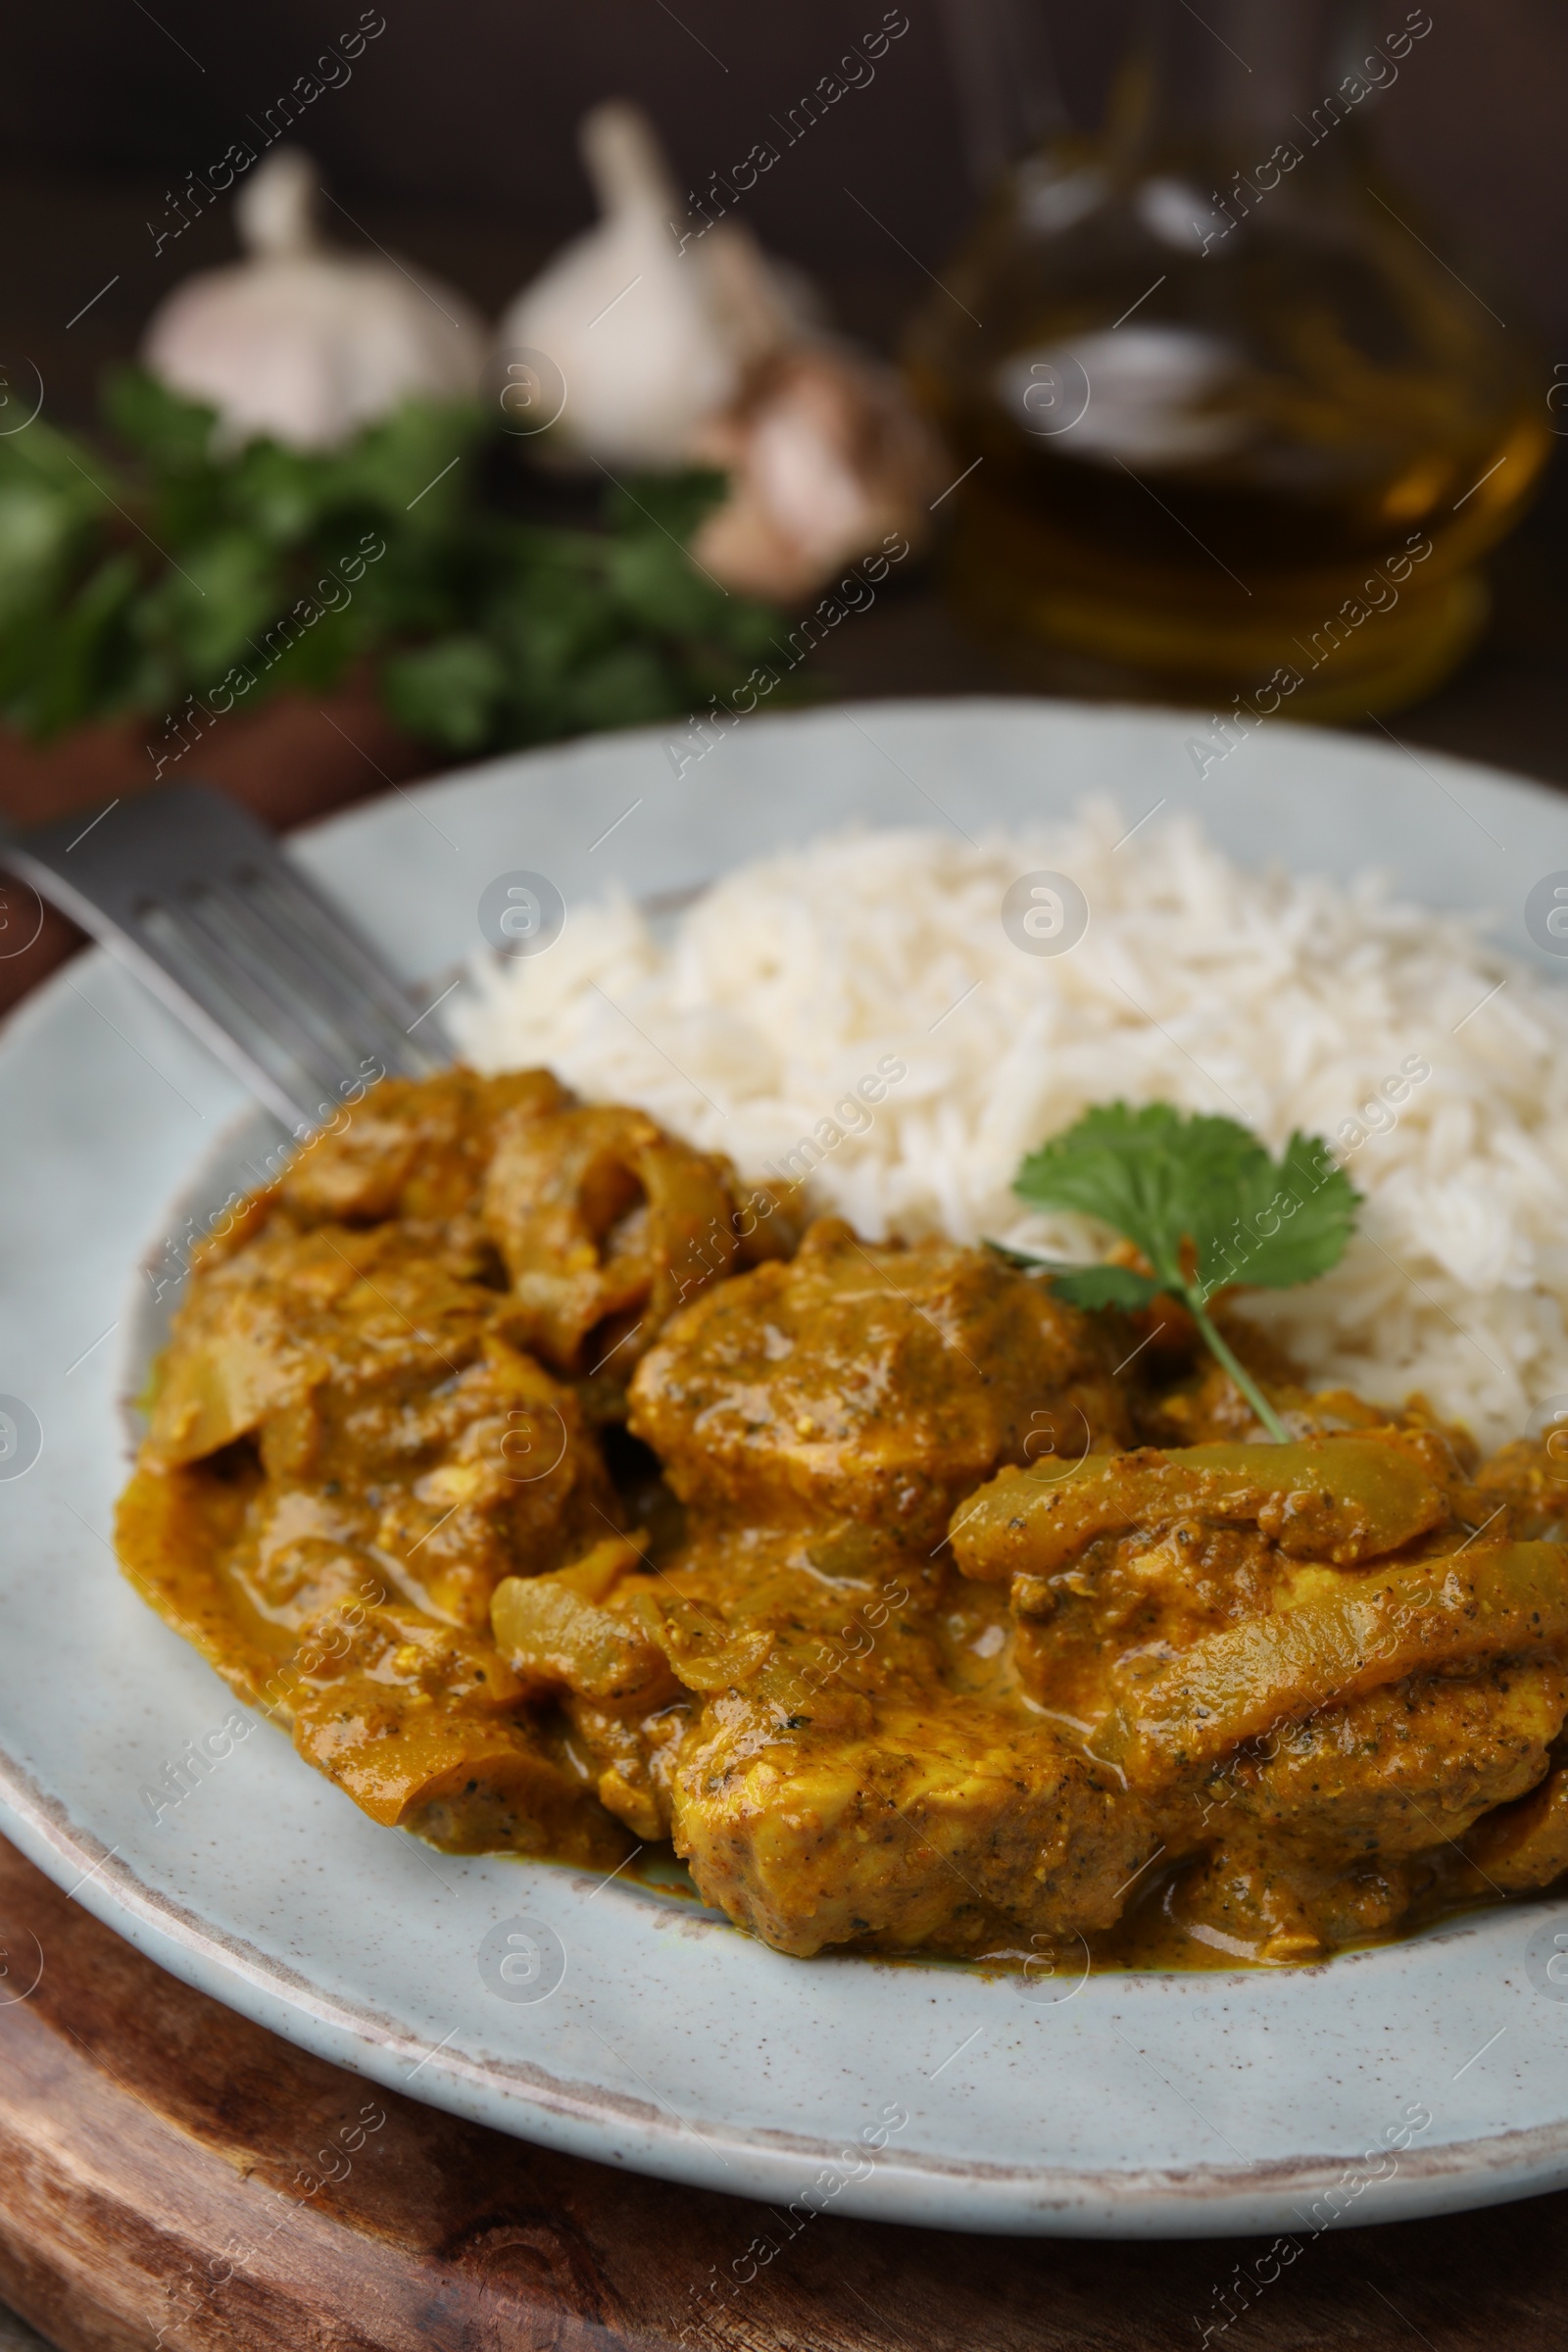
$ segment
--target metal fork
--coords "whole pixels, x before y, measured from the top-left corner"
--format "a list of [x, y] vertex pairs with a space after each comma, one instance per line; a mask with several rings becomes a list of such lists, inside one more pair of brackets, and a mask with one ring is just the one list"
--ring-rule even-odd
[[383, 1074], [427, 1076], [451, 1058], [444, 1033], [414, 1037], [433, 1016], [417, 1014], [374, 951], [246, 810], [212, 788], [178, 782], [113, 803], [83, 822], [83, 813], [20, 834], [0, 830], [0, 862], [119, 956], [297, 1136], [331, 1117], [344, 1100]]

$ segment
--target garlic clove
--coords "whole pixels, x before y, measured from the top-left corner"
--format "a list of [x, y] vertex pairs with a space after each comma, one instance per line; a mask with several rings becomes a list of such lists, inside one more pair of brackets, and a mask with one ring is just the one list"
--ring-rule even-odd
[[614, 465], [671, 467], [690, 462], [699, 426], [737, 398], [747, 368], [795, 330], [800, 309], [784, 273], [774, 271], [747, 231], [728, 223], [681, 242], [684, 213], [656, 135], [641, 110], [616, 100], [591, 110], [580, 132], [584, 159], [603, 218], [569, 243], [509, 308], [497, 336], [504, 357], [525, 351], [547, 355], [567, 387], [564, 410], [551, 436], [554, 454]]
[[399, 263], [346, 254], [323, 242], [315, 218], [318, 168], [300, 151], [281, 150], [257, 167], [235, 203], [236, 223], [250, 259], [185, 279], [155, 313], [142, 343], [143, 362], [172, 389], [217, 408], [223, 447], [266, 435], [299, 449], [330, 449], [411, 398], [458, 399], [477, 396], [487, 344], [480, 318], [460, 294]]
[[942, 446], [912, 406], [896, 372], [838, 345], [817, 342], [773, 355], [755, 371], [742, 401], [728, 415], [710, 421], [693, 453], [731, 471], [732, 491], [725, 503], [707, 517], [693, 545], [695, 559], [734, 591], [797, 602], [896, 532], [917, 548], [930, 534], [930, 505], [946, 474]]

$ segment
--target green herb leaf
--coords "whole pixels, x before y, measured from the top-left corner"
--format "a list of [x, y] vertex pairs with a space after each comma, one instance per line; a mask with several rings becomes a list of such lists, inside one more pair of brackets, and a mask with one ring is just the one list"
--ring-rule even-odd
[[1069, 1261], [1053, 1259], [988, 1239], [983, 1246], [1022, 1271], [1049, 1276], [1052, 1292], [1069, 1303], [1091, 1310], [1113, 1306], [1133, 1313], [1145, 1307], [1160, 1293], [1160, 1283], [1133, 1269], [1114, 1264], [1081, 1265]]
[[[578, 731], [684, 716], [739, 690], [785, 626], [766, 607], [727, 594], [687, 557], [686, 542], [726, 486], [724, 475], [701, 468], [606, 487], [600, 530], [546, 527], [505, 513], [516, 449], [487, 440], [485, 418], [473, 403], [410, 402], [335, 451], [301, 452], [261, 437], [234, 449], [218, 434], [216, 415], [133, 368], [119, 368], [104, 380], [104, 418], [127, 462], [42, 422], [0, 441], [0, 721], [37, 736], [132, 710], [157, 726], [214, 696], [251, 710], [279, 688], [322, 690], [363, 658], [376, 665], [384, 701], [403, 726], [439, 751], [464, 755], [527, 746]], [[778, 681], [772, 702], [797, 699]]]
[[1112, 1264], [1068, 1269], [1054, 1277], [1051, 1286], [1055, 1295], [1087, 1311], [1114, 1307], [1133, 1313], [1147, 1307], [1162, 1289], [1160, 1283], [1132, 1269]]
[[[1134, 1243], [1167, 1282], [1180, 1279], [1179, 1250], [1186, 1223], [1187, 1164], [1177, 1140], [1186, 1122], [1168, 1105], [1156, 1103], [1137, 1112], [1120, 1102], [1089, 1109], [1073, 1128], [1054, 1139], [1024, 1160], [1014, 1181], [1013, 1191], [1035, 1205], [1076, 1211], [1108, 1225]], [[1190, 1153], [1200, 1152], [1204, 1140], [1200, 1132], [1188, 1138]]]
[[1142, 1277], [1146, 1297], [1135, 1299], [1120, 1268], [1102, 1267], [1054, 1278], [1053, 1289], [1077, 1304], [1143, 1304], [1155, 1289], [1164, 1288], [1185, 1300], [1209, 1346], [1240, 1385], [1270, 1433], [1283, 1441], [1284, 1428], [1204, 1311], [1215, 1290], [1234, 1284], [1284, 1289], [1319, 1277], [1339, 1262], [1353, 1228], [1359, 1197], [1318, 1139], [1295, 1132], [1279, 1161], [1241, 1124], [1220, 1116], [1183, 1113], [1162, 1102], [1135, 1109], [1121, 1102], [1090, 1109], [1074, 1127], [1023, 1160], [1012, 1189], [1039, 1207], [1071, 1210], [1095, 1218], [1132, 1242], [1152, 1266], [1156, 1281]]
[[106, 370], [100, 389], [99, 405], [106, 423], [118, 439], [163, 471], [199, 472], [208, 469], [217, 413], [209, 407], [172, 392], [157, 378], [133, 365], [119, 364]]
[[1319, 1140], [1296, 1133], [1279, 1163], [1241, 1124], [1221, 1116], [1184, 1114], [1161, 1102], [1135, 1109], [1117, 1102], [1090, 1109], [1075, 1126], [1024, 1160], [1013, 1189], [1036, 1206], [1074, 1209], [1112, 1227], [1139, 1248], [1165, 1285], [1187, 1287], [1182, 1244], [1190, 1244], [1196, 1258], [1194, 1286], [1202, 1298], [1233, 1282], [1280, 1289], [1318, 1277], [1339, 1261], [1353, 1226], [1358, 1197]]
[[1360, 1195], [1333, 1162], [1321, 1139], [1295, 1132], [1279, 1164], [1258, 1145], [1255, 1158], [1238, 1168], [1232, 1221], [1226, 1232], [1194, 1237], [1199, 1246], [1199, 1274], [1210, 1291], [1234, 1282], [1279, 1290], [1316, 1279], [1337, 1265], [1354, 1229]]
[[392, 715], [411, 732], [463, 755], [482, 747], [493, 735], [495, 714], [506, 691], [504, 668], [496, 650], [481, 638], [452, 636], [428, 647], [389, 660], [383, 675], [384, 692]]

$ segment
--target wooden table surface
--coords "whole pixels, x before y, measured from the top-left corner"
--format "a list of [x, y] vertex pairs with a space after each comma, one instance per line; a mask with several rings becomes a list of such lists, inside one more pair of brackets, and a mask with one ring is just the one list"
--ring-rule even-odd
[[[256, 2352], [274, 2345], [314, 2352], [1141, 2352], [1218, 2341], [1229, 2287], [1237, 2351], [1558, 2352], [1568, 2337], [1568, 2193], [1432, 2222], [1324, 2231], [1286, 2264], [1267, 2260], [1269, 2241], [1100, 2242], [961, 2237], [819, 2216], [791, 2236], [769, 2207], [639, 2178], [528, 2146], [390, 2093], [293, 2048], [160, 1972], [0, 1842], [0, 2293], [67, 2352]], [[322, 2184], [318, 2149], [346, 2132], [356, 2152], [335, 2184]], [[1264, 2274], [1244, 2312], [1233, 2283]]]
[[[691, 2352], [1138, 2352], [1229, 2339], [1242, 2352], [1355, 2346], [1371, 2352], [1557, 2352], [1568, 2343], [1568, 2194], [1454, 2219], [1325, 2232], [1244, 2309], [1234, 2288], [1266, 2248], [1238, 2242], [1109, 2243], [964, 2238], [822, 2217], [791, 2240], [766, 2209], [551, 2155], [385, 2093], [293, 2049], [162, 1974], [0, 1843], [0, 2293], [64, 2352], [309, 2347], [311, 2352], [689, 2347]], [[1558, 461], [1537, 513], [1497, 563], [1497, 617], [1491, 637], [1458, 679], [1390, 724], [1411, 756], [1442, 748], [1568, 787], [1568, 464]], [[831, 649], [833, 690], [848, 696], [1010, 692], [1016, 683], [956, 625], [930, 585], [910, 585], [842, 630]], [[303, 2184], [321, 2140], [369, 2102], [386, 2114], [340, 2182], [308, 2195]], [[358, 796], [377, 778], [345, 770], [306, 786], [320, 807]], [[282, 820], [308, 812], [249, 781], [242, 746], [231, 786]], [[771, 2230], [780, 2248], [742, 2285], [752, 2240]], [[0, 2352], [38, 2340], [0, 2309]], [[376, 764], [411, 772], [394, 744]], [[39, 1982], [20, 1998], [37, 1951]]]

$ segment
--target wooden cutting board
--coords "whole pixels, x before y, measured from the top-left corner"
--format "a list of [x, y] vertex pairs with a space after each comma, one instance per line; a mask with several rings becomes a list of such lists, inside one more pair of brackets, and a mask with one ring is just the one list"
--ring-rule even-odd
[[393, 2094], [297, 2050], [166, 1975], [96, 1922], [0, 1840], [0, 2294], [66, 2352], [253, 2352], [277, 2345], [318, 2352], [1139, 2352], [1228, 2341], [1227, 2352], [1559, 2352], [1568, 2341], [1568, 2193], [1445, 2221], [1323, 2232], [1283, 2263], [1263, 2241], [1104, 2242], [962, 2237], [822, 2217], [801, 2226], [751, 2202], [642, 2179], [526, 2145]]

